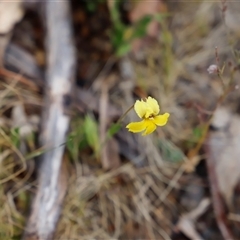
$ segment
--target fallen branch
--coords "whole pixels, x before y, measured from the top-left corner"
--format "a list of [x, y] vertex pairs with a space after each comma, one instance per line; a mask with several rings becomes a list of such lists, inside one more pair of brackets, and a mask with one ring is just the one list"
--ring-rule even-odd
[[66, 141], [66, 136], [69, 125], [70, 117], [65, 114], [70, 100], [71, 100], [70, 94], [72, 90], [75, 70], [75, 54], [72, 42], [72, 26], [70, 20], [71, 19], [68, 1], [53, 1], [49, 0], [44, 3], [45, 11], [47, 35], [46, 45], [48, 66], [46, 79], [45, 94], [46, 92], [44, 110], [43, 108], [42, 130], [40, 138], [40, 142], [42, 146], [47, 146], [52, 149], [44, 153], [41, 158], [41, 166], [39, 174], [39, 187], [37, 193], [27, 225], [25, 232], [24, 239], [52, 239], [60, 215], [62, 203], [67, 189], [66, 167], [64, 167], [62, 161], [64, 149], [63, 143]]

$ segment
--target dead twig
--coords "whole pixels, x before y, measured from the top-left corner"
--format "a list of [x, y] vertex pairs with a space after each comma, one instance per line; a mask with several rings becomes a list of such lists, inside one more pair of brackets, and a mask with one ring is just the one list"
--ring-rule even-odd
[[63, 144], [66, 140], [66, 135], [69, 125], [70, 117], [65, 114], [67, 108], [71, 99], [70, 95], [73, 85], [73, 79], [75, 71], [75, 54], [72, 42], [72, 29], [69, 5], [69, 1], [61, 1], [55, 2], [50, 0], [45, 2], [45, 8], [47, 35], [46, 48], [47, 46], [47, 61], [48, 65], [47, 74], [47, 80], [45, 88], [46, 93], [41, 137], [40, 140], [41, 145], [50, 146], [55, 147], [41, 155], [41, 166], [39, 174], [39, 187], [32, 209], [25, 233], [24, 239], [52, 239], [59, 217], [61, 210], [61, 206], [67, 189], [66, 182], [66, 175], [65, 168], [62, 163], [64, 148]]
[[99, 107], [100, 119], [100, 124], [99, 128], [101, 143], [102, 144], [101, 151], [101, 160], [102, 166], [104, 169], [108, 169], [115, 168], [120, 166], [120, 159], [118, 153], [118, 146], [115, 140], [113, 139], [108, 139], [107, 130], [107, 128], [109, 124], [108, 118], [109, 100], [109, 91], [114, 84], [116, 84], [116, 77], [115, 75], [111, 75], [107, 78], [99, 81], [101, 85], [100, 90], [101, 91]]
[[187, 237], [194, 240], [195, 239], [201, 240], [204, 239], [200, 236], [195, 228], [195, 222], [207, 209], [210, 204], [210, 200], [207, 198], [206, 198], [202, 200], [197, 207], [190, 212], [183, 215], [179, 220], [176, 226], [176, 230], [179, 231], [179, 230], [184, 233]]

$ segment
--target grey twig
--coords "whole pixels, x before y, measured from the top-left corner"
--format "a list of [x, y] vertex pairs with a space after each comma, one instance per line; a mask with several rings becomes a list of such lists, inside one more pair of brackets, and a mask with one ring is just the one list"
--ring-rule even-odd
[[41, 158], [41, 167], [39, 173], [39, 186], [25, 232], [24, 239], [52, 239], [59, 217], [61, 211], [61, 207], [67, 187], [66, 173], [62, 161], [64, 149], [63, 143], [66, 141], [66, 136], [69, 125], [70, 117], [66, 115], [66, 109], [71, 99], [71, 93], [73, 85], [73, 80], [75, 72], [75, 53], [73, 44], [72, 27], [69, 5], [69, 1], [53, 1], [49, 0], [45, 2], [45, 10], [47, 37], [46, 41], [47, 61], [47, 70], [45, 90], [45, 102], [43, 111], [42, 126], [42, 130], [40, 138], [40, 142], [42, 146], [46, 146], [47, 149], [51, 149], [43, 154]]

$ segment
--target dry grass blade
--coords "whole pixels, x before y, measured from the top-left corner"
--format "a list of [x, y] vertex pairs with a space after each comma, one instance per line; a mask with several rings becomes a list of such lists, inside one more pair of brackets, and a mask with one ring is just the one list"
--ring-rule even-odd
[[[145, 172], [139, 171], [131, 164], [127, 164], [116, 169], [98, 176], [89, 175], [77, 177], [74, 172], [72, 175], [69, 192], [64, 205], [63, 217], [60, 223], [56, 238], [61, 239], [79, 239], [80, 234], [82, 239], [137, 239], [141, 238], [148, 239], [170, 239], [169, 232], [169, 227], [164, 226], [169, 220], [164, 217], [164, 210], [154, 206], [152, 196], [158, 197], [162, 185], [161, 181], [156, 180], [151, 170]], [[117, 178], [127, 182], [123, 185], [119, 185]]]

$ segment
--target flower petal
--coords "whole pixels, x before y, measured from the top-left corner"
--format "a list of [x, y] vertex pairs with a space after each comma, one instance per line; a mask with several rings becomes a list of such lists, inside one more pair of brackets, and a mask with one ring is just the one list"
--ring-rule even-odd
[[134, 122], [130, 123], [125, 127], [128, 128], [129, 131], [135, 133], [144, 131], [147, 127], [146, 122], [146, 120], [144, 120], [140, 122]]
[[169, 113], [166, 113], [162, 115], [155, 116], [152, 121], [158, 126], [164, 126], [167, 122], [170, 115]]
[[140, 118], [143, 118], [145, 115], [147, 111], [147, 106], [146, 102], [145, 102], [141, 100], [142, 101], [137, 100], [134, 105], [134, 109], [137, 114]]
[[158, 114], [160, 110], [158, 102], [156, 101], [157, 100], [149, 96], [146, 101], [147, 104], [151, 110], [154, 115], [157, 115]]
[[150, 134], [154, 131], [156, 130], [156, 126], [152, 120], [145, 120], [146, 129], [144, 133], [142, 135], [144, 136]]

